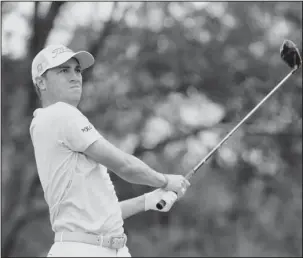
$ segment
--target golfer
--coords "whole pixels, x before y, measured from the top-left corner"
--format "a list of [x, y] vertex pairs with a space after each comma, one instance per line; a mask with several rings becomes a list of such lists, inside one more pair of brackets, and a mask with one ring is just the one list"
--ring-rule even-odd
[[[175, 201], [183, 196], [190, 183], [182, 175], [164, 174], [157, 172], [135, 157], [120, 150], [106, 140], [77, 108], [82, 94], [82, 71], [94, 64], [94, 57], [89, 53], [85, 51], [74, 52], [63, 45], [51, 45], [38, 52], [32, 63], [32, 78], [37, 93], [41, 101], [41, 107], [34, 111], [30, 129], [31, 138], [33, 145], [38, 173], [44, 192], [45, 199], [49, 207], [50, 218], [52, 229], [55, 233], [54, 242], [47, 256], [74, 257], [131, 257], [126, 244], [127, 238], [123, 226], [123, 220], [142, 211], [157, 210], [156, 205], [163, 198], [167, 204], [162, 211], [166, 212], [170, 210]], [[147, 185], [158, 189], [137, 197], [119, 202], [107, 169], [109, 169], [128, 182], [135, 184]]]

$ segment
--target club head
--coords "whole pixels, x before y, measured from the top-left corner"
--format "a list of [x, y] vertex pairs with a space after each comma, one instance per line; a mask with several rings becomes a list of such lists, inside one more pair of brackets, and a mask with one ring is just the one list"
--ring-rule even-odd
[[302, 62], [302, 60], [298, 49], [294, 43], [292, 41], [288, 40], [284, 40], [284, 41], [280, 48], [280, 54], [282, 59], [293, 69], [297, 69], [301, 66]]

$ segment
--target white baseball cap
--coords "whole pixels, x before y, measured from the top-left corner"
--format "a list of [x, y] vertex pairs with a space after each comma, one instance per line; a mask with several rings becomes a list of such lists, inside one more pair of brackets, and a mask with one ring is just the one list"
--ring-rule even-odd
[[94, 64], [95, 59], [89, 52], [83, 51], [75, 52], [63, 45], [49, 45], [40, 51], [35, 57], [32, 62], [32, 79], [35, 84], [36, 78], [41, 75], [47, 70], [58, 66], [64, 63], [73, 57], [77, 59], [82, 69], [86, 69]]

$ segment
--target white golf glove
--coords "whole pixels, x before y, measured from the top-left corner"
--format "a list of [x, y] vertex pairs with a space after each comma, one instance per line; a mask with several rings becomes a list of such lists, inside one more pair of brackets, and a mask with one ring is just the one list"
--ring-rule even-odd
[[[151, 192], [144, 194], [145, 198], [145, 211], [150, 210], [154, 210], [162, 212], [166, 212], [169, 211], [177, 199], [177, 195], [173, 192], [171, 191], [167, 191], [160, 188]], [[165, 207], [161, 210], [157, 209], [156, 204], [160, 201], [163, 199], [166, 203]]]

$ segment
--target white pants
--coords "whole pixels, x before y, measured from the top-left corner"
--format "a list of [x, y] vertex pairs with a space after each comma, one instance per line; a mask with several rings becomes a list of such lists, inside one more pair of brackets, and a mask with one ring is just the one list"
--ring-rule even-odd
[[89, 244], [74, 242], [55, 242], [52, 246], [49, 252], [47, 257], [131, 257], [131, 256], [127, 247], [126, 246], [122, 248], [117, 250]]

